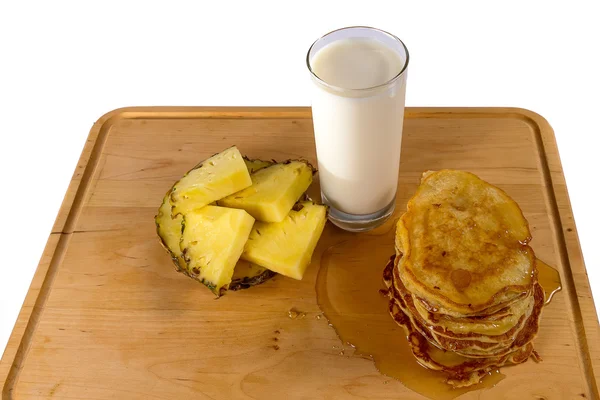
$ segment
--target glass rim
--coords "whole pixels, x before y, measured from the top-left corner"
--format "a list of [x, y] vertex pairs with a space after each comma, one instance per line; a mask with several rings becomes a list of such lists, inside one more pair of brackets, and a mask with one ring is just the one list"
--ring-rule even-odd
[[[309, 48], [306, 57], [306, 65], [312, 77], [317, 80], [318, 83], [323, 85], [326, 87], [336, 91], [362, 93], [386, 87], [393, 83], [401, 77], [408, 67], [409, 61], [409, 51], [403, 41], [396, 36], [384, 30], [368, 26], [359, 26], [349, 26], [333, 30], [323, 35], [314, 41], [312, 45]], [[310, 61], [310, 55], [313, 48], [319, 41], [336, 32], [344, 30], [357, 29], [355, 28], [360, 28], [379, 32], [390, 37], [401, 44], [406, 54], [406, 58], [404, 64], [399, 73], [384, 83], [370, 87], [357, 89], [353, 88], [346, 88], [330, 84], [321, 79], [312, 69]]]

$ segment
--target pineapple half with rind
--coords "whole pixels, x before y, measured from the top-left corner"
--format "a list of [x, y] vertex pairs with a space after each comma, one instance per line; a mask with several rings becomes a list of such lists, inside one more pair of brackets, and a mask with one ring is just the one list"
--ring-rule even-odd
[[256, 221], [242, 254], [243, 259], [267, 268], [273, 271], [295, 279], [301, 280], [307, 267], [310, 263], [314, 251], [323, 231], [326, 221], [327, 207], [310, 202], [298, 202], [282, 222], [270, 223]]
[[284, 220], [294, 205], [311, 184], [315, 170], [309, 162], [300, 160], [290, 160], [283, 163], [279, 163], [259, 170], [251, 175], [252, 186], [219, 200], [218, 205], [245, 210], [256, 219], [263, 222], [280, 222]]
[[251, 186], [252, 182], [251, 178], [243, 158], [236, 146], [233, 146], [205, 160], [184, 175], [173, 187], [170, 194], [171, 213], [172, 217], [201, 208], [215, 201]]
[[207, 206], [188, 212], [183, 216], [182, 233], [180, 244], [181, 253], [187, 264], [187, 270], [191, 277], [206, 285], [217, 296], [222, 295], [232, 280], [233, 273], [255, 221], [253, 217], [243, 210], [214, 206]]

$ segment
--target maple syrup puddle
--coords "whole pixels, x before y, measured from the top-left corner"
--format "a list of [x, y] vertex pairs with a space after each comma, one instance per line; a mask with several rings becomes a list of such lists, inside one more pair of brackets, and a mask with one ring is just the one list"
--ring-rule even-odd
[[[394, 252], [394, 224], [386, 224], [388, 231], [380, 234], [372, 233], [348, 235], [346, 240], [329, 248], [323, 255], [316, 285], [317, 299], [321, 310], [343, 343], [354, 347], [354, 355], [372, 359], [376, 367], [382, 374], [398, 380], [408, 388], [427, 397], [438, 400], [452, 399], [470, 391], [492, 388], [506, 376], [495, 370], [483, 378], [480, 383], [466, 388], [453, 388], [445, 382], [446, 377], [444, 373], [427, 369], [420, 365], [413, 355], [407, 341], [404, 329], [393, 320], [388, 311], [388, 297], [379, 291], [385, 289], [382, 278], [383, 270], [389, 258]], [[558, 272], [544, 263], [538, 262], [538, 278], [546, 294], [546, 305], [561, 287]]]

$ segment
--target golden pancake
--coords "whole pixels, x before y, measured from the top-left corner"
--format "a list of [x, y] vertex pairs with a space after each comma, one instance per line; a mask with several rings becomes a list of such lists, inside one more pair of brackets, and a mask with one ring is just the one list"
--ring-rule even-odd
[[418, 297], [426, 298], [433, 311], [455, 316], [476, 315], [495, 306], [506, 304], [530, 291], [533, 286], [535, 257], [533, 251], [527, 244], [531, 238], [527, 222], [517, 204], [501, 190], [468, 172], [449, 170], [426, 173], [415, 194], [408, 202], [406, 213], [398, 221], [396, 233], [396, 249], [404, 255], [399, 266], [403, 282], [407, 289]]

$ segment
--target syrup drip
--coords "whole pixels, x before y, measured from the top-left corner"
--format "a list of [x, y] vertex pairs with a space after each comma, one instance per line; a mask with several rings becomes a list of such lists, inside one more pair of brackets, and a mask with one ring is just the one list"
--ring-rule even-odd
[[556, 293], [562, 290], [562, 286], [559, 273], [557, 270], [551, 267], [539, 259], [538, 258], [536, 262], [538, 273], [538, 282], [542, 287], [544, 291], [545, 297], [545, 305], [548, 305], [551, 301]]

